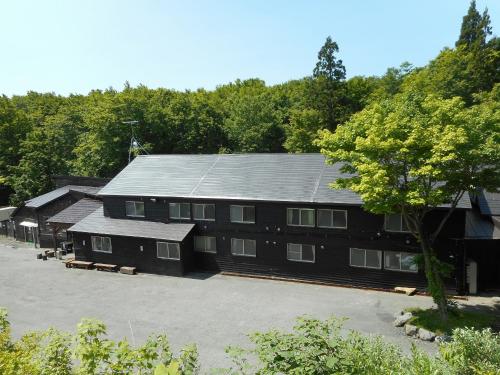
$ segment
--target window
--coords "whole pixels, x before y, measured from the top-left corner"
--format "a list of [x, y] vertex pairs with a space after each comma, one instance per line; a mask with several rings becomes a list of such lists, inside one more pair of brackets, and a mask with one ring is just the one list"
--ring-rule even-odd
[[180, 260], [180, 248], [178, 243], [162, 242], [157, 242], [157, 256], [158, 258], [174, 260]]
[[291, 261], [303, 262], [307, 262], [314, 263], [315, 261], [315, 246], [307, 244], [299, 244], [287, 243], [287, 259]]
[[191, 219], [190, 210], [190, 204], [188, 203], [169, 203], [169, 217], [172, 219], [186, 219], [190, 220]]
[[382, 251], [376, 250], [368, 250], [364, 249], [350, 248], [350, 265], [354, 267], [372, 268], [377, 269], [381, 269], [381, 265]]
[[135, 217], [144, 217], [145, 215], [144, 207], [144, 203], [139, 201], [126, 201], [126, 216]]
[[306, 226], [311, 227], [315, 226], [315, 220], [314, 216], [315, 210], [306, 208], [287, 208], [287, 224], [294, 226]]
[[409, 272], [418, 272], [418, 266], [415, 262], [416, 254], [406, 253], [407, 252], [402, 252], [384, 251], [384, 268], [390, 270], [402, 271]]
[[317, 209], [317, 223], [318, 227], [329, 228], [338, 228], [347, 229], [347, 211], [345, 210], [321, 209]]
[[255, 223], [255, 206], [246, 206], [230, 205], [230, 221], [234, 223]]
[[193, 219], [196, 220], [200, 220], [215, 221], [215, 204], [193, 204]]
[[386, 214], [385, 217], [385, 229], [386, 231], [397, 232], [409, 232], [402, 214], [398, 213], [394, 214]]
[[194, 239], [194, 249], [195, 251], [211, 253], [216, 253], [216, 237], [202, 236], [195, 236]]
[[256, 242], [255, 240], [247, 239], [240, 239], [232, 238], [231, 241], [231, 253], [234, 255], [247, 256], [252, 257], [256, 257]]
[[111, 253], [112, 251], [111, 241], [110, 237], [91, 236], [91, 240], [92, 250], [98, 252], [102, 252]]

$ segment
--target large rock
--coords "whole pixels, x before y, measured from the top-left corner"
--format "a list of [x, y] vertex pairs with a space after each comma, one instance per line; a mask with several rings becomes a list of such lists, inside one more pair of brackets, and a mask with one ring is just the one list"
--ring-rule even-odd
[[425, 341], [433, 341], [436, 335], [432, 332], [422, 328], [421, 327], [418, 331], [418, 338]]
[[404, 315], [405, 312], [402, 310], [397, 311], [393, 316], [395, 320], [396, 319], [402, 315]]
[[398, 316], [394, 321], [394, 326], [399, 327], [401, 327], [405, 325], [412, 317], [412, 313], [408, 312], [402, 315]]
[[405, 334], [408, 336], [415, 336], [417, 335], [419, 330], [418, 327], [415, 326], [410, 324], [406, 324], [405, 327]]

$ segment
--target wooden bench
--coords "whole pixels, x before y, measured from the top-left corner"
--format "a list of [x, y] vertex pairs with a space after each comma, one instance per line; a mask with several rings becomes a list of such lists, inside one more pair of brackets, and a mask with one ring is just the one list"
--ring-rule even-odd
[[115, 272], [118, 270], [118, 266], [113, 264], [95, 263], [94, 262], [94, 267], [99, 271], [108, 271]]
[[120, 273], [124, 274], [128, 274], [133, 275], [136, 273], [136, 267], [132, 267], [124, 266], [120, 268]]
[[48, 257], [55, 257], [55, 251], [53, 250], [47, 250], [46, 252], [45, 250], [45, 255]]
[[71, 268], [72, 268], [91, 269], [94, 264], [93, 262], [92, 262], [73, 260], [73, 261], [69, 263]]

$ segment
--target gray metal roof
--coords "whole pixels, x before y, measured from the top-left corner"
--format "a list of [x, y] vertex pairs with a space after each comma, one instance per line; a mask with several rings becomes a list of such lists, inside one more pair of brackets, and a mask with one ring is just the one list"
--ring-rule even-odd
[[0, 210], [0, 221], [4, 221], [9, 220], [13, 212], [15, 211], [16, 207], [15, 207], [9, 206], [11, 207], [1, 207]]
[[38, 208], [59, 198], [67, 194], [71, 191], [74, 191], [94, 196], [96, 196], [102, 187], [83, 186], [77, 185], [68, 185], [58, 188], [47, 193], [36, 197], [29, 200], [25, 202], [26, 207], [33, 208]]
[[[357, 194], [349, 190], [334, 190], [329, 188], [329, 183], [341, 177], [349, 177], [340, 172], [341, 163], [327, 165], [323, 154], [266, 154], [156, 155], [148, 155], [138, 156], [98, 193], [103, 196], [140, 196], [219, 199], [232, 199], [256, 201], [260, 200], [271, 201], [359, 205], [363, 202]], [[470, 208], [470, 202], [467, 197], [460, 202], [459, 207]]]
[[103, 216], [103, 208], [101, 207], [67, 230], [73, 232], [92, 233], [96, 233], [104, 235], [112, 235], [129, 237], [150, 238], [152, 239], [167, 240], [179, 242], [183, 240], [195, 226], [195, 224], [183, 223], [163, 223], [139, 220], [121, 219], [115, 219]]
[[74, 204], [61, 211], [55, 215], [46, 220], [48, 222], [52, 223], [65, 224], [75, 224], [86, 217], [100, 207], [102, 207], [102, 202], [98, 200], [87, 198], [83, 198]]
[[484, 216], [480, 214], [477, 210], [468, 210], [466, 214], [465, 239], [500, 239], [500, 216]]
[[477, 196], [477, 202], [480, 210], [483, 215], [491, 215], [500, 216], [500, 192], [489, 192], [482, 190]]

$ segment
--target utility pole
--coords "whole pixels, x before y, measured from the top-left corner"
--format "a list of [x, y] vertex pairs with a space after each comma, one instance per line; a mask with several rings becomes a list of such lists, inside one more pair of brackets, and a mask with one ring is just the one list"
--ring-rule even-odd
[[149, 154], [148, 153], [136, 138], [134, 130], [134, 125], [136, 125], [140, 122], [136, 120], [130, 120], [128, 121], [122, 121], [123, 124], [130, 125], [130, 129], [131, 135], [129, 147], [128, 158], [128, 162], [130, 165], [132, 153], [135, 149], [142, 150], [145, 154]]

